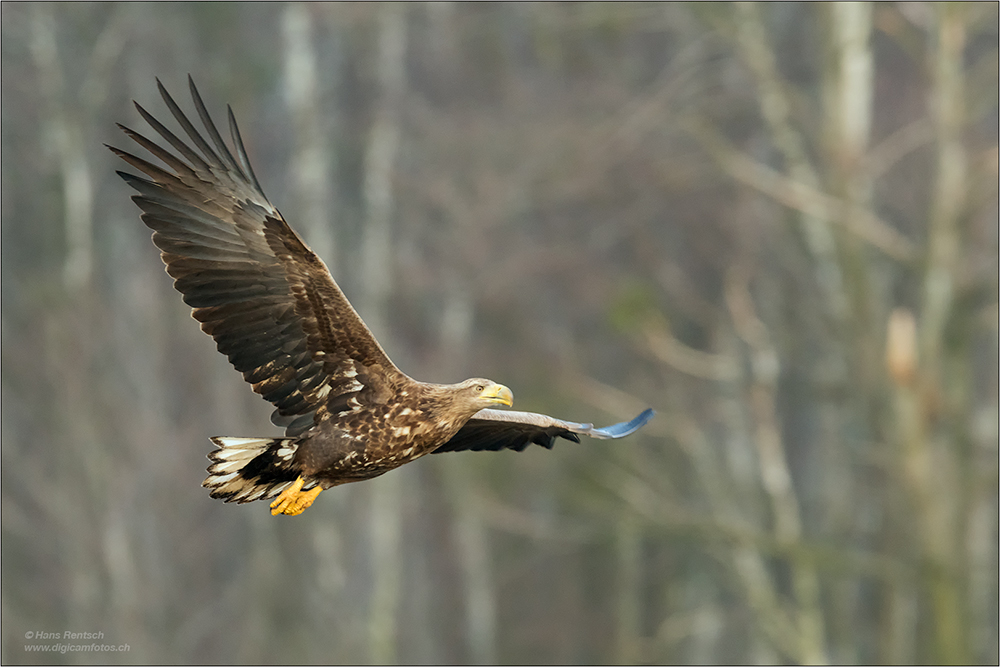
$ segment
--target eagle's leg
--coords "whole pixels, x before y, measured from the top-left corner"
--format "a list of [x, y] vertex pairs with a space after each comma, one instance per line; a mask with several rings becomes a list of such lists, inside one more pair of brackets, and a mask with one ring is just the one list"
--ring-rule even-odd
[[318, 485], [307, 491], [301, 491], [305, 481], [300, 475], [295, 482], [281, 493], [270, 505], [272, 515], [284, 514], [289, 515], [296, 515], [300, 514], [311, 505], [322, 490], [321, 486]]

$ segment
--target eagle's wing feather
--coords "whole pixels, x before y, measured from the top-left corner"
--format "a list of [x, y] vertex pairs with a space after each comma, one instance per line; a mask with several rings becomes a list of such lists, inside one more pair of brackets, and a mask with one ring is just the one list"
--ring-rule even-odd
[[226, 146], [189, 77], [192, 98], [209, 140], [203, 137], [157, 80], [165, 104], [194, 147], [180, 139], [136, 103], [140, 115], [177, 154], [132, 130], [121, 126], [127, 135], [170, 169], [164, 169], [124, 151], [112, 147], [113, 151], [149, 178], [118, 172], [139, 193], [132, 197], [143, 211], [142, 220], [150, 228], [167, 270], [204, 331], [214, 337], [218, 347], [255, 390], [278, 408], [271, 419], [293, 436], [309, 428], [328, 412], [347, 408], [353, 397], [359, 405], [387, 392], [392, 385], [407, 379], [394, 365], [343, 294], [322, 261], [287, 224], [265, 196], [250, 165], [232, 111], [228, 110], [229, 127], [236, 156]]
[[654, 411], [648, 408], [630, 421], [602, 428], [596, 428], [591, 424], [574, 423], [535, 413], [503, 410], [485, 409], [475, 414], [453, 438], [437, 449], [434, 453], [469, 450], [476, 451], [498, 451], [505, 448], [521, 452], [532, 443], [551, 449], [557, 436], [579, 443], [579, 434], [601, 439], [614, 439], [624, 437], [636, 431], [652, 418]]

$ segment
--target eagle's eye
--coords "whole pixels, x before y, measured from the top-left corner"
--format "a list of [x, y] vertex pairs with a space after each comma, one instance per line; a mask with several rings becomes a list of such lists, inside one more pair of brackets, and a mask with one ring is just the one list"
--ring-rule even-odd
[[475, 388], [477, 392], [481, 392], [485, 390], [485, 386], [481, 384], [475, 386]]

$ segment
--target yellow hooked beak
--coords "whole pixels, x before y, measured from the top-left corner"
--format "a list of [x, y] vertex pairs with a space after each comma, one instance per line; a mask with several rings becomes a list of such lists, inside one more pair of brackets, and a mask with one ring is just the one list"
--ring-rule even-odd
[[513, 396], [511, 390], [503, 385], [495, 383], [489, 385], [480, 393], [479, 398], [487, 400], [492, 403], [496, 403], [508, 406], [512, 406], [513, 402]]

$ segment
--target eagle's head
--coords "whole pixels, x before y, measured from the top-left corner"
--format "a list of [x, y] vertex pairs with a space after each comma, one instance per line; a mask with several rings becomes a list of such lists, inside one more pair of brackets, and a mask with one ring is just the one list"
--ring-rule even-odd
[[473, 378], [452, 386], [456, 403], [468, 407], [471, 413], [498, 405], [512, 406], [513, 398], [511, 390], [505, 386], [483, 378]]

